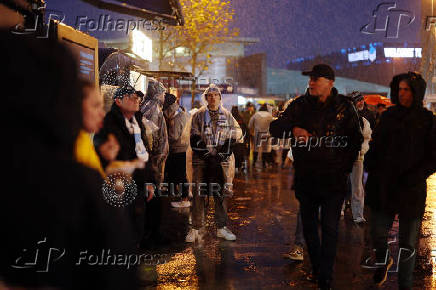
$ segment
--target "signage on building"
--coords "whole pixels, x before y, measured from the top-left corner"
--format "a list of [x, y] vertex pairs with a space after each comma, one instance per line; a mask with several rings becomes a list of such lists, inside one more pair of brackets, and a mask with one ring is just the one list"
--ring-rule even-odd
[[351, 62], [361, 61], [365, 61], [370, 60], [368, 61], [374, 62], [376, 59], [376, 51], [375, 47], [371, 44], [369, 46], [369, 50], [364, 50], [356, 52], [350, 53], [348, 55], [348, 61]]
[[422, 56], [422, 48], [384, 48], [384, 51], [385, 57], [406, 58], [421, 58]]
[[152, 62], [152, 40], [143, 33], [141, 31], [135, 30], [131, 32], [132, 48], [132, 52], [134, 53], [143, 59]]
[[69, 26], [65, 25], [61, 23], [57, 23], [57, 33], [58, 39], [67, 45], [71, 50], [78, 63], [79, 75], [82, 78], [88, 80], [93, 83], [97, 84], [99, 83], [98, 64], [97, 65], [98, 57], [98, 40]]

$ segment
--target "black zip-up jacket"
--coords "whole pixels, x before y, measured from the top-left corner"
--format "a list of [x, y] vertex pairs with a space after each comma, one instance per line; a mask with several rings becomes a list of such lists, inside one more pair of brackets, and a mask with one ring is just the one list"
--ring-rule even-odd
[[[288, 138], [292, 136], [291, 143], [294, 159], [294, 166], [299, 176], [330, 176], [329, 178], [336, 176], [343, 176], [347, 173], [351, 172], [354, 161], [356, 160], [362, 144], [363, 138], [360, 127], [358, 115], [354, 106], [349, 99], [342, 95], [338, 94], [336, 88], [333, 88], [331, 94], [324, 103], [319, 102], [318, 97], [312, 96], [308, 93], [295, 99], [277, 120], [273, 121], [270, 126], [270, 132], [273, 137], [280, 138]], [[295, 138], [292, 134], [293, 127], [299, 127], [307, 130], [314, 137], [307, 143], [297, 143]]]

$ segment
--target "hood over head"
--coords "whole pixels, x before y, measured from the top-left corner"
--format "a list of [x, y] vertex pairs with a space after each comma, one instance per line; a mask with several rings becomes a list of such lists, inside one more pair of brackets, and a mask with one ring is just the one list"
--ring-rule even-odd
[[[145, 101], [150, 100], [158, 100], [158, 96], [165, 92], [166, 90], [165, 86], [160, 82], [153, 78], [150, 78], [148, 83], [147, 90], [145, 98]], [[161, 101], [161, 105], [163, 104], [163, 100], [159, 100], [160, 103]]]
[[165, 110], [175, 103], [176, 103], [177, 97], [174, 95], [169, 93], [165, 93], [165, 97], [163, 105], [163, 110]]
[[202, 102], [204, 106], [207, 106], [207, 99], [206, 97], [209, 92], [218, 92], [220, 96], [220, 107], [222, 104], [222, 95], [220, 89], [214, 84], [210, 84], [208, 88], [204, 91], [201, 97]]
[[404, 73], [394, 76], [390, 84], [391, 93], [390, 91], [391, 100], [393, 104], [398, 105], [399, 103], [399, 83], [402, 81], [406, 81], [409, 85], [411, 87], [414, 99], [412, 107], [422, 107], [426, 89], [426, 82], [419, 73], [413, 72], [407, 72], [409, 73]]

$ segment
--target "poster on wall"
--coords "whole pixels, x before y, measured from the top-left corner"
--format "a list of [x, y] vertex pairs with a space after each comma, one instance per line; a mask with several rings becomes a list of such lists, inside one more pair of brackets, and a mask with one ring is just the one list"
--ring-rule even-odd
[[74, 29], [73, 27], [68, 26], [61, 23], [57, 23], [57, 34], [59, 41], [63, 42], [69, 47], [75, 56], [77, 60], [79, 67], [79, 73], [81, 78], [88, 80], [94, 83], [98, 86], [99, 81], [98, 64], [98, 40], [91, 36]]

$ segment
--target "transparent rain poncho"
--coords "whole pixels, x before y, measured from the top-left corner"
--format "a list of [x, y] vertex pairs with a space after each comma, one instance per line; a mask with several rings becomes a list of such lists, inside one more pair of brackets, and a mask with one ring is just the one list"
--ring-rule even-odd
[[164, 99], [164, 94], [166, 90], [163, 84], [154, 79], [149, 79], [146, 96], [140, 108], [144, 118], [142, 120], [147, 132], [148, 132], [149, 144], [151, 144], [151, 148], [149, 165], [153, 175], [153, 182], [159, 183], [163, 182], [164, 174], [164, 166], [169, 150], [167, 128], [162, 108]]
[[115, 92], [119, 87], [129, 86], [135, 87], [135, 85], [131, 83], [130, 78], [130, 72], [128, 68], [133, 64], [133, 61], [123, 54], [118, 52], [114, 52], [107, 57], [104, 62], [101, 66], [99, 76], [100, 74], [100, 86], [101, 92], [104, 98], [104, 107], [106, 112], [109, 111], [113, 103], [113, 96]]
[[[191, 128], [190, 132], [191, 136], [198, 135], [205, 144], [209, 151], [213, 154], [214, 146], [217, 145], [223, 145], [228, 139], [232, 139], [239, 143], [243, 143], [243, 138], [242, 131], [238, 123], [234, 118], [231, 113], [220, 104], [219, 107], [219, 115], [216, 119], [211, 117], [206, 105], [201, 108], [191, 116]], [[226, 183], [232, 183], [235, 172], [235, 162], [233, 152], [226, 160], [221, 162], [224, 178]], [[204, 163], [194, 154], [192, 154], [192, 150], [188, 150], [191, 156], [187, 156], [187, 160], [191, 160], [192, 170], [203, 170]], [[206, 100], [206, 96], [209, 90], [219, 90], [216, 86], [212, 85], [207, 89], [206, 89], [202, 96], [203, 103], [207, 104]], [[188, 171], [188, 181], [191, 177], [192, 173]], [[196, 145], [191, 144], [191, 148]], [[191, 165], [186, 167], [190, 169]], [[197, 182], [194, 179], [193, 182]]]

